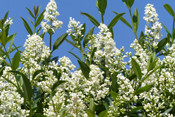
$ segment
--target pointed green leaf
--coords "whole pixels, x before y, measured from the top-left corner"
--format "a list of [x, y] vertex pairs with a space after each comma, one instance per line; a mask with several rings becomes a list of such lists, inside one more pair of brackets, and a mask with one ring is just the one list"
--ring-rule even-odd
[[107, 0], [98, 0], [98, 2], [97, 3], [100, 14], [103, 15], [105, 14], [105, 10], [107, 6]]
[[136, 33], [139, 25], [139, 13], [137, 8], [136, 7], [133, 15], [133, 28]]
[[3, 20], [3, 24], [4, 24], [8, 16], [9, 10], [5, 15]]
[[67, 39], [65, 39], [66, 41], [67, 42], [73, 46], [76, 47], [76, 45], [74, 44], [75, 43]]
[[67, 81], [61, 80], [60, 80], [55, 83], [54, 84], [51, 89], [52, 91], [52, 92], [60, 85], [66, 82]]
[[94, 48], [91, 54], [91, 58], [92, 60], [97, 49], [97, 47], [94, 47]]
[[101, 112], [98, 117], [108, 117], [108, 112], [109, 111], [105, 110]]
[[126, 6], [130, 9], [132, 6], [134, 2], [134, 0], [122, 0]]
[[95, 116], [91, 113], [93, 112], [90, 112], [88, 109], [86, 112], [88, 116], [89, 117], [93, 117]]
[[110, 92], [111, 95], [114, 100], [116, 101], [116, 97], [117, 99], [119, 95], [115, 92]]
[[170, 37], [172, 37], [170, 33], [163, 23], [161, 23], [161, 24]]
[[80, 66], [82, 72], [84, 76], [88, 79], [89, 77], [90, 70], [89, 66], [82, 61], [78, 60], [78, 62]]
[[2, 43], [5, 48], [6, 42], [7, 44], [7, 37], [5, 32], [2, 32]]
[[13, 58], [11, 67], [12, 67], [13, 70], [15, 70], [19, 67], [20, 61], [20, 52], [19, 51], [17, 52], [16, 53]]
[[61, 35], [55, 42], [53, 46], [53, 51], [59, 47], [61, 45], [68, 35], [66, 32], [65, 34]]
[[10, 42], [10, 44], [8, 48], [8, 53], [10, 53], [14, 40], [14, 36], [13, 36]]
[[31, 16], [34, 18], [34, 16], [30, 9], [29, 10], [26, 6], [26, 8]]
[[[132, 27], [127, 21], [127, 20], [122, 17], [120, 17], [120, 20], [124, 23], [130, 28], [132, 29]], [[113, 12], [117, 15], [118, 15], [120, 14], [114, 11]]]
[[112, 81], [112, 87], [111, 85], [112, 91], [116, 92], [118, 90], [117, 81], [117, 74], [119, 73], [116, 72], [114, 73], [113, 73], [111, 77]]
[[35, 71], [32, 77], [33, 80], [38, 74], [39, 74], [45, 71], [43, 70], [38, 70], [36, 71]]
[[87, 43], [88, 43], [89, 39], [88, 40], [89, 35], [92, 35], [95, 27], [92, 27], [89, 31], [84, 38], [83, 42], [83, 46], [84, 48]]
[[114, 17], [108, 26], [109, 29], [111, 29], [118, 21], [125, 13], [122, 13]]
[[90, 102], [89, 109], [92, 113], [95, 117], [95, 103], [92, 97], [90, 100]]
[[45, 33], [43, 33], [39, 36], [43, 39], [44, 39]]
[[145, 38], [145, 36], [143, 32], [141, 31], [140, 37], [139, 38], [139, 42], [138, 40], [139, 44], [143, 47], [141, 48], [144, 48]]
[[83, 15], [87, 16], [90, 21], [96, 26], [98, 27], [100, 24], [94, 17], [87, 13], [81, 12]]
[[17, 85], [15, 83], [8, 79], [3, 76], [0, 76], [9, 83], [10, 83], [16, 87], [17, 89]]
[[0, 28], [2, 31], [3, 28], [2, 21], [0, 19]]
[[164, 47], [167, 43], [168, 42], [168, 38], [167, 37], [165, 38], [160, 41], [159, 42], [157, 46], [159, 48], [156, 49], [156, 53], [160, 52]]
[[44, 15], [45, 9], [39, 16], [36, 22], [35, 27], [36, 27], [40, 24], [44, 17]]
[[168, 13], [174, 17], [174, 12], [172, 8], [169, 4], [164, 4], [164, 8], [168, 11]]
[[27, 78], [27, 76], [22, 73], [18, 71], [10, 70], [12, 71], [8, 71], [10, 72], [18, 74], [22, 76], [23, 80], [23, 85], [22, 89], [23, 87], [25, 97], [26, 97], [30, 102], [33, 95], [33, 91], [30, 80]]
[[173, 30], [172, 38], [174, 41], [175, 37], [175, 27]]
[[114, 36], [113, 29], [112, 27], [109, 31], [111, 32], [112, 36], [113, 40], [114, 38]]
[[38, 27], [37, 34], [39, 34], [41, 30], [41, 26], [39, 29]]
[[134, 91], [134, 95], [137, 95], [143, 92], [148, 91], [154, 86], [152, 85], [147, 85], [145, 86], [140, 88]]
[[33, 27], [35, 26], [32, 20], [28, 17], [29, 21], [32, 23]]
[[33, 33], [30, 27], [26, 21], [26, 20], [21, 17], [21, 18], [23, 21], [25, 27], [27, 31], [31, 36]]
[[134, 113], [139, 110], [143, 108], [143, 106], [139, 106], [135, 108], [132, 108], [131, 113]]
[[174, 108], [170, 108], [166, 110], [163, 114], [165, 116]]
[[131, 64], [134, 71], [134, 72], [139, 79], [141, 80], [142, 75], [140, 67], [138, 63], [132, 58], [131, 59]]
[[17, 33], [15, 33], [7, 37], [7, 43], [13, 39]]
[[79, 60], [81, 61], [81, 59], [76, 55], [70, 51], [67, 52], [71, 54]]

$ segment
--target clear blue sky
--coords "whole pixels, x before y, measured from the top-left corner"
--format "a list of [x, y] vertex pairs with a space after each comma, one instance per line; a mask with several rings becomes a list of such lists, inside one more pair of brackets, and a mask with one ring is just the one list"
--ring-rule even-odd
[[[24, 45], [24, 43], [27, 38], [28, 33], [27, 32], [20, 17], [22, 17], [25, 19], [30, 23], [27, 17], [31, 18], [28, 12], [25, 7], [27, 7], [33, 11], [33, 5], [38, 6], [36, 5], [41, 5], [41, 11], [43, 11], [50, 0], [0, 0], [0, 19], [2, 19], [7, 11], [11, 11], [9, 13], [9, 17], [13, 17], [14, 16], [13, 20], [13, 24], [11, 26], [9, 35], [17, 32], [14, 43], [18, 46], [22, 46]], [[96, 0], [54, 0], [57, 2], [58, 10], [60, 14], [57, 18], [62, 21], [63, 21], [63, 25], [62, 28], [58, 29], [53, 36], [53, 42], [61, 35], [67, 32], [65, 31], [69, 28], [67, 26], [69, 22], [69, 17], [71, 17], [75, 18], [75, 20], [79, 21], [83, 24], [84, 23], [86, 23], [86, 34], [90, 28], [94, 26], [88, 19], [87, 17], [80, 14], [80, 12], [85, 12], [90, 14], [96, 18], [99, 22], [101, 22], [101, 18], [96, 7]], [[175, 0], [135, 0], [135, 2], [131, 9], [133, 14], [135, 7], [138, 7], [140, 21], [138, 31], [138, 37], [141, 31], [145, 32], [144, 31], [145, 26], [146, 22], [143, 19], [144, 13], [144, 9], [147, 3], [153, 4], [156, 9], [156, 10], [159, 15], [159, 21], [163, 23], [170, 31], [171, 33], [172, 29], [173, 19], [171, 15], [164, 9], [163, 4], [168, 4], [172, 6], [172, 9], [175, 5]], [[134, 41], [135, 37], [131, 29], [124, 24], [123, 24], [120, 20], [114, 28], [114, 39], [118, 48], [125, 47], [125, 51], [132, 51], [131, 47], [130, 49], [130, 44]], [[110, 22], [115, 16], [115, 14], [111, 11], [117, 11], [115, 12], [121, 13], [125, 12], [127, 13], [123, 16], [131, 25], [131, 22], [129, 14], [127, 7], [123, 4], [122, 0], [108, 0], [107, 8], [104, 17], [104, 21], [107, 26]], [[66, 51], [70, 51], [73, 47], [65, 41], [53, 54], [54, 56], [58, 56], [60, 57], [65, 56], [69, 57], [76, 66], [78, 66], [77, 60], [70, 54]], [[47, 33], [44, 39], [44, 40], [47, 46], [49, 46], [49, 36]], [[165, 30], [163, 28], [162, 30], [163, 38], [166, 36]], [[77, 54], [78, 54], [79, 57], [80, 55], [76, 49], [72, 51]], [[96, 33], [99, 31], [96, 27], [95, 32]], [[23, 46], [19, 49], [24, 50]], [[72, 39], [69, 36], [68, 39]]]

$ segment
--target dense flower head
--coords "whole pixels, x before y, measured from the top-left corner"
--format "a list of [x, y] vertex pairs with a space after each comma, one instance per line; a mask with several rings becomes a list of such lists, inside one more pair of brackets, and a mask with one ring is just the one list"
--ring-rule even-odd
[[[57, 10], [57, 5], [55, 1], [53, 0], [49, 0], [51, 1], [47, 4], [46, 9], [46, 11], [44, 13], [44, 18], [46, 21], [47, 22], [42, 21], [41, 24], [41, 25], [44, 30], [44, 32], [48, 32], [49, 30], [53, 31], [51, 32], [54, 33], [56, 29], [61, 28], [63, 23], [63, 22], [58, 20], [57, 17], [58, 16], [60, 15], [58, 11]], [[52, 22], [51, 23], [49, 26], [48, 22]]]

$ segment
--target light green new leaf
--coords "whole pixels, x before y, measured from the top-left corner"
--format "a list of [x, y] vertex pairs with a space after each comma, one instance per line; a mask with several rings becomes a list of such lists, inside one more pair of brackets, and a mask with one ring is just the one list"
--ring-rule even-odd
[[108, 26], [109, 29], [111, 29], [118, 21], [125, 13], [122, 13], [114, 17]]
[[30, 9], [29, 10], [26, 6], [26, 8], [31, 16], [34, 18], [34, 16]]
[[36, 22], [35, 27], [36, 27], [40, 24], [44, 17], [44, 15], [45, 9], [39, 16]]
[[164, 4], [164, 8], [168, 11], [168, 13], [174, 17], [174, 15], [175, 15], [173, 10], [171, 6], [168, 4]]
[[94, 116], [95, 116], [95, 103], [92, 97], [90, 100], [89, 109]]
[[23, 88], [22, 86], [24, 93], [25, 96], [30, 102], [33, 95], [33, 91], [30, 80], [27, 78], [27, 76], [22, 73], [18, 71], [10, 70], [12, 71], [8, 71], [10, 72], [18, 74], [22, 76], [23, 80]]
[[107, 0], [98, 0], [98, 2], [97, 3], [100, 14], [103, 15], [105, 14], [105, 10], [107, 6]]
[[131, 59], [131, 64], [134, 71], [134, 72], [139, 79], [141, 80], [142, 75], [140, 67], [138, 63], [132, 58]]
[[136, 7], [133, 15], [133, 26], [134, 32], [138, 32], [137, 31], [139, 24], [139, 13], [137, 8]]
[[29, 25], [26, 21], [26, 20], [21, 17], [21, 18], [23, 21], [25, 27], [27, 31], [31, 36], [33, 33]]
[[134, 95], [137, 95], [143, 92], [148, 91], [154, 86], [152, 85], [147, 85], [145, 86], [140, 88], [134, 91]]
[[59, 47], [61, 45], [68, 35], [66, 32], [65, 34], [61, 35], [55, 42], [53, 46], [53, 51]]
[[20, 61], [20, 52], [19, 51], [17, 52], [16, 53], [13, 58], [11, 67], [12, 67], [13, 70], [15, 70], [19, 67]]
[[[132, 29], [132, 27], [127, 21], [127, 20], [122, 17], [120, 17], [120, 20], [124, 23], [130, 28]], [[114, 11], [113, 12], [117, 15], [118, 15], [120, 14]]]
[[98, 117], [108, 117], [108, 112], [109, 111], [105, 110], [101, 112]]
[[89, 66], [82, 61], [78, 60], [78, 62], [80, 66], [82, 72], [84, 76], [88, 79], [89, 77], [90, 70]]
[[93, 34], [94, 28], [96, 27], [92, 27], [89, 31], [85, 36], [83, 42], [83, 47], [85, 47], [85, 46], [88, 42], [89, 41], [88, 37]]
[[95, 116], [91, 113], [93, 112], [90, 112], [88, 109], [86, 112], [88, 116], [89, 117], [93, 117]]
[[81, 12], [81, 14], [82, 14], [88, 17], [88, 18], [94, 25], [98, 27], [100, 24], [94, 17], [87, 13]]

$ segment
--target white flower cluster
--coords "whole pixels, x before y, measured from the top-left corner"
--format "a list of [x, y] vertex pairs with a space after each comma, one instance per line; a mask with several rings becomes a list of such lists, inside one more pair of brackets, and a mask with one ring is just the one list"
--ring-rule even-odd
[[17, 92], [17, 88], [12, 84], [7, 82], [4, 78], [8, 79], [9, 80], [15, 84], [16, 86], [17, 84], [17, 83], [15, 79], [15, 76], [11, 73], [7, 72], [10, 70], [13, 70], [9, 67], [5, 67], [4, 72], [3, 70], [3, 74], [0, 78], [0, 92], [1, 90], [0, 95], [0, 116], [5, 117], [18, 116], [23, 117], [27, 117], [29, 115], [29, 111], [21, 108], [21, 104], [25, 103], [24, 102], [24, 98]]
[[[145, 15], [147, 15], [143, 18], [147, 23], [147, 25], [145, 27], [145, 35], [147, 36], [147, 40], [148, 40], [147, 46], [151, 44], [153, 46], [151, 47], [150, 48], [154, 47], [152, 48], [156, 49], [157, 47], [158, 42], [157, 41], [161, 38], [162, 34], [160, 32], [162, 27], [158, 20], [159, 20], [158, 18], [158, 14], [156, 13], [156, 9], [154, 8], [152, 4], [147, 4], [145, 8]], [[150, 24], [151, 26], [151, 27], [149, 26]]]
[[[60, 15], [58, 11], [57, 10], [57, 5], [55, 1], [54, 0], [50, 0], [50, 1], [47, 6], [46, 9], [46, 11], [44, 13], [44, 18], [46, 21], [47, 22], [42, 21], [41, 23], [42, 29], [43, 27], [44, 32], [48, 32], [50, 30], [54, 33], [56, 29], [61, 28], [63, 23], [63, 22], [58, 20], [57, 17], [58, 16]], [[46, 23], [50, 22], [51, 23], [50, 25]]]
[[116, 46], [114, 40], [112, 39], [112, 35], [110, 31], [109, 33], [109, 30], [106, 25], [101, 23], [99, 27], [100, 31], [97, 35], [93, 35], [89, 42], [90, 46], [88, 47], [89, 51], [88, 56], [90, 57], [92, 52], [95, 47], [97, 48], [97, 50], [94, 55], [94, 62], [98, 63], [96, 64], [101, 64], [102, 60], [105, 60], [105, 67], [109, 68], [109, 70], [111, 73], [118, 72], [122, 69], [124, 69], [126, 64], [126, 62], [122, 62], [124, 61], [122, 52], [124, 51], [124, 47], [123, 47], [119, 50]]
[[6, 20], [4, 24], [5, 25], [9, 25], [7, 24], [12, 25], [13, 23], [13, 22], [12, 18], [8, 17], [10, 18]]

